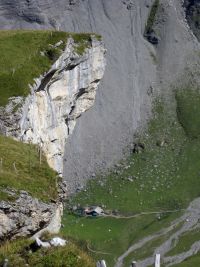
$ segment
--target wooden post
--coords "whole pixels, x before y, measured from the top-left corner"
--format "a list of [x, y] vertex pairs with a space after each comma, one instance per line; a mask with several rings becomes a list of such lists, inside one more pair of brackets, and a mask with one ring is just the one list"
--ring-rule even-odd
[[18, 172], [16, 167], [16, 163], [15, 162], [13, 163], [14, 171], [17, 173]]
[[155, 267], [160, 267], [160, 254], [156, 254], [155, 257]]
[[29, 138], [28, 140], [29, 146], [29, 175], [31, 172], [31, 148], [30, 145], [31, 147], [31, 142]]

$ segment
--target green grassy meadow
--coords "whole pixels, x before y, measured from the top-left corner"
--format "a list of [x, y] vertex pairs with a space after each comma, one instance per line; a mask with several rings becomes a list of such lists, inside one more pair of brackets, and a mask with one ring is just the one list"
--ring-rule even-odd
[[[137, 214], [143, 212], [157, 212], [157, 215], [143, 215], [139, 217], [130, 219], [102, 218], [81, 218], [66, 211], [63, 221], [65, 226], [62, 231], [68, 235], [78, 240], [85, 240], [93, 250], [97, 251], [110, 253], [111, 254], [92, 253], [95, 258], [105, 258], [108, 262], [108, 266], [113, 266], [116, 259], [119, 256], [132, 244], [143, 237], [160, 229], [170, 224], [172, 220], [180, 216], [182, 210], [195, 198], [200, 196], [200, 144], [199, 139], [200, 123], [200, 94], [198, 90], [185, 89], [176, 92], [173, 99], [174, 103], [169, 110], [167, 105], [163, 101], [155, 100], [154, 118], [149, 122], [148, 129], [140, 136], [138, 136], [138, 143], [142, 143], [144, 147], [140, 153], [132, 153], [128, 159], [120, 163], [116, 169], [112, 171], [105, 177], [100, 175], [97, 179], [93, 179], [88, 182], [86, 189], [71, 198], [67, 206], [74, 206], [99, 205], [108, 211], [113, 211], [118, 214], [126, 216]], [[136, 260], [142, 257], [135, 252], [134, 256]], [[171, 214], [167, 214], [166, 211], [176, 211]], [[126, 262], [126, 266], [129, 266], [130, 262]], [[158, 243], [163, 240], [157, 240]], [[159, 214], [160, 220], [157, 219]]]

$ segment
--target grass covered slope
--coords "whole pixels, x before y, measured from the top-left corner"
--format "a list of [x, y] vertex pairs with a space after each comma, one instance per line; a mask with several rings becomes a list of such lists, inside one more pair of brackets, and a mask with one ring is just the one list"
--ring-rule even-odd
[[44, 201], [48, 201], [51, 199], [56, 199], [57, 195], [57, 189], [56, 184], [57, 180], [56, 176], [56, 172], [49, 167], [47, 162], [44, 156], [42, 156], [42, 160], [40, 165], [40, 158], [38, 150], [36, 146], [31, 144], [25, 144], [14, 140], [10, 138], [6, 137], [0, 135], [0, 161], [2, 164], [0, 162], [0, 200], [7, 200], [8, 197], [6, 193], [1, 191], [2, 189], [11, 188], [18, 190], [25, 190], [35, 197]]
[[0, 266], [2, 266], [5, 259], [9, 259], [9, 267], [21, 267], [27, 265], [33, 267], [74, 267], [93, 267], [96, 265], [93, 261], [85, 252], [81, 251], [78, 247], [71, 243], [68, 244], [64, 247], [50, 248], [46, 248], [39, 249], [35, 252], [31, 252], [30, 246], [33, 241], [24, 239], [20, 239], [18, 240], [4, 243], [0, 248]]
[[200, 94], [195, 90], [189, 90], [183, 89], [185, 90], [181, 90], [176, 93], [177, 107], [177, 112], [178, 118], [180, 123], [184, 129], [188, 137], [192, 139], [200, 137]]
[[[29, 84], [33, 84], [33, 80], [46, 72], [59, 56], [63, 50], [70, 35], [74, 39], [75, 47], [75, 53], [82, 55], [86, 48], [90, 46], [91, 40], [91, 34], [87, 33], [79, 34], [56, 31], [47, 31], [19, 30], [17, 31], [0, 31], [0, 102], [0, 106], [5, 106], [8, 102], [8, 98], [14, 96], [26, 96], [29, 92]], [[61, 41], [63, 42], [57, 47], [52, 47], [56, 44]], [[98, 35], [95, 35], [97, 39], [102, 38]]]
[[[144, 149], [141, 149], [139, 153], [133, 153], [128, 160], [121, 163], [115, 170], [105, 177], [100, 177], [96, 180], [92, 180], [88, 183], [86, 191], [81, 192], [72, 198], [69, 205], [74, 206], [99, 205], [110, 211], [115, 211], [118, 215], [126, 217], [143, 212], [158, 212], [154, 215], [147, 214], [136, 218], [118, 219], [109, 217], [96, 219], [88, 218], [80, 218], [75, 215], [66, 215], [64, 219], [65, 229], [64, 227], [63, 232], [77, 239], [86, 240], [94, 251], [99, 251], [103, 253], [93, 253], [94, 257], [99, 257], [99, 255], [106, 258], [110, 266], [114, 266], [114, 260], [124, 252], [128, 247], [139, 239], [164, 227], [174, 219], [180, 215], [180, 211], [186, 207], [192, 200], [200, 195], [200, 146], [199, 131], [200, 93], [196, 90], [184, 89], [177, 92], [172, 101], [173, 105], [158, 101], [155, 104], [154, 118], [150, 122], [148, 126], [148, 130], [138, 138], [138, 143], [143, 144]], [[103, 252], [109, 253], [104, 256]], [[172, 211], [172, 214], [165, 212]], [[128, 267], [131, 262], [127, 262]], [[135, 258], [137, 261], [137, 254]]]
[[[59, 55], [59, 50], [54, 50], [55, 57], [51, 56], [52, 52], [51, 48], [48, 44], [54, 45], [61, 40], [66, 43], [67, 34], [63, 32], [41, 31], [0, 31], [0, 97], [0, 106], [6, 105], [9, 97], [14, 96], [23, 96], [29, 94], [29, 87], [28, 85], [33, 83], [33, 79], [38, 77], [50, 68], [51, 65]], [[44, 56], [40, 53], [43, 51], [46, 52]]]

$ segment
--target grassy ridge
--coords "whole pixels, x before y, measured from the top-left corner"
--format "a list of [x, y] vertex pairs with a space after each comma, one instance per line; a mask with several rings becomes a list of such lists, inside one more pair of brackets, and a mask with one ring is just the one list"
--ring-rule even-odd
[[33, 266], [38, 267], [51, 267], [49, 266], [58, 267], [93, 267], [96, 265], [91, 258], [85, 253], [72, 243], [68, 244], [64, 247], [50, 248], [45, 249], [45, 248], [40, 249], [35, 252], [30, 252], [30, 246], [33, 241], [25, 239], [20, 239], [11, 242], [7, 242], [3, 244], [0, 248], [0, 265], [3, 266], [4, 259], [8, 259], [10, 267], [21, 267], [27, 265], [33, 267]]
[[0, 160], [2, 160], [2, 166], [0, 166], [0, 200], [4, 199], [5, 200], [9, 199], [9, 197], [5, 192], [1, 192], [2, 189], [11, 188], [18, 190], [24, 190], [28, 191], [31, 195], [45, 201], [49, 201], [51, 199], [56, 199], [57, 195], [56, 180], [57, 182], [56, 172], [51, 169], [48, 165], [44, 156], [43, 156], [41, 165], [40, 163], [39, 154], [36, 146], [30, 144], [26, 144], [19, 142], [7, 137], [0, 136]]
[[[52, 58], [48, 56], [48, 49], [50, 49], [49, 44], [55, 45], [54, 44], [61, 40], [66, 43], [67, 34], [63, 32], [43, 31], [0, 31], [0, 85], [0, 96], [1, 94], [0, 102], [0, 106], [6, 105], [9, 97], [14, 96], [24, 96], [29, 93], [29, 89], [28, 85], [33, 83], [33, 79], [39, 76], [49, 69], [51, 65], [56, 58]], [[47, 54], [43, 56], [41, 53], [43, 51], [47, 51]], [[59, 54], [58, 52], [57, 58]]]
[[[132, 154], [127, 161], [123, 162], [119, 168], [105, 177], [100, 177], [96, 180], [89, 181], [86, 192], [81, 192], [72, 198], [70, 205], [100, 205], [104, 207], [108, 210], [117, 210], [119, 214], [129, 215], [142, 212], [157, 211], [164, 219], [166, 215], [164, 210], [178, 210], [186, 207], [189, 202], [200, 195], [200, 141], [196, 134], [199, 128], [198, 124], [199, 120], [196, 116], [200, 110], [199, 92], [188, 89], [177, 92], [179, 98], [176, 107], [169, 107], [159, 100], [155, 104], [154, 118], [150, 122], [147, 131], [142, 135], [137, 140], [144, 145], [144, 149], [139, 153]], [[63, 231], [78, 239], [85, 239], [90, 243], [94, 250], [106, 251], [112, 254], [112, 256], [106, 255], [107, 259], [111, 266], [113, 266], [113, 255], [118, 256], [126, 250], [130, 244], [135, 242], [137, 238], [132, 234], [136, 231], [139, 237], [143, 236], [144, 232], [149, 222], [151, 226], [148, 232], [149, 233], [153, 231], [151, 227], [155, 227], [156, 231], [164, 226], [165, 220], [161, 221], [159, 226], [155, 215], [150, 223], [148, 217], [140, 217], [139, 228], [137, 228], [137, 219], [130, 219], [132, 227], [129, 226], [127, 221], [111, 218], [100, 219], [92, 221], [86, 218], [77, 219], [76, 216], [66, 216], [64, 219], [65, 227]], [[103, 231], [112, 225], [116, 225], [114, 230], [110, 232]], [[179, 215], [179, 213], [174, 213], [173, 218]], [[190, 137], [195, 131], [195, 138]], [[174, 103], [177, 100], [177, 96], [173, 98]], [[86, 234], [83, 233], [83, 229], [86, 229]], [[111, 240], [110, 243], [104, 240]]]

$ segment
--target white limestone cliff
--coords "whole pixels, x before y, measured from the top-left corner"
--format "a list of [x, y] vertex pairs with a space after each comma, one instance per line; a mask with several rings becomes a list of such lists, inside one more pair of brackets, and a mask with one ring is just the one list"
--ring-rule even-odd
[[[92, 36], [90, 45], [87, 45], [83, 55], [75, 53], [75, 47], [73, 39], [69, 39], [64, 51], [48, 72], [47, 74], [35, 80], [35, 84], [31, 89], [31, 94], [25, 100], [22, 106], [18, 111], [18, 121], [6, 127], [6, 135], [11, 135], [22, 141], [38, 144], [46, 155], [49, 165], [54, 169], [62, 176], [63, 168], [63, 162], [64, 148], [68, 136], [72, 133], [77, 121], [81, 114], [93, 106], [98, 85], [104, 73], [105, 65], [105, 48], [102, 42]], [[11, 101], [7, 108], [11, 105]], [[16, 102], [16, 99], [11, 100]]]

